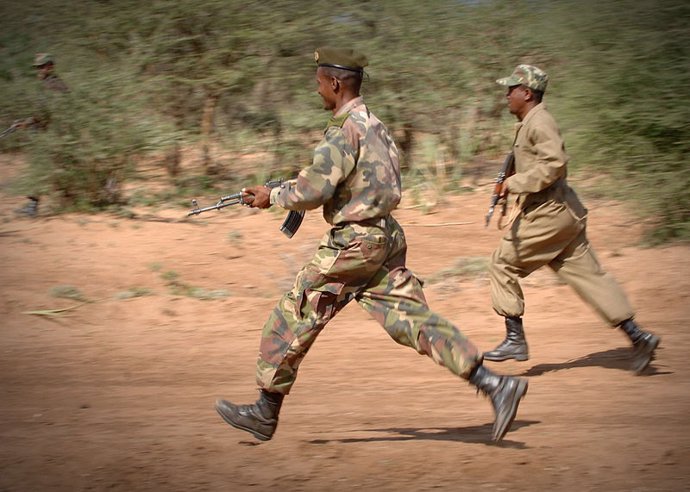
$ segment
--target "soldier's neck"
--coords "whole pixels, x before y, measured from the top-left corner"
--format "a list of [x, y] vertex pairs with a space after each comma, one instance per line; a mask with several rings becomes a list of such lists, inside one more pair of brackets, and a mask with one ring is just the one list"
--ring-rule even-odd
[[341, 108], [348, 104], [351, 101], [361, 96], [354, 93], [343, 92], [337, 100], [335, 106], [332, 111], [334, 115], [338, 114]]
[[533, 101], [527, 103], [516, 116], [518, 120], [522, 122], [523, 120], [532, 109], [538, 105], [538, 103]]

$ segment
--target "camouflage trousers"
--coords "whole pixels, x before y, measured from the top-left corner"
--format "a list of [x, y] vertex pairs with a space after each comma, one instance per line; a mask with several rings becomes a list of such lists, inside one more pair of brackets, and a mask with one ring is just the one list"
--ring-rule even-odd
[[403, 230], [391, 216], [374, 224], [354, 223], [333, 227], [323, 238], [313, 259], [298, 273], [292, 289], [284, 294], [270, 315], [263, 329], [257, 366], [257, 385], [268, 391], [288, 394], [296, 379], [299, 366], [322, 329], [340, 310], [353, 300], [373, 316], [397, 343], [413, 348], [420, 354], [426, 355], [455, 374], [467, 380], [472, 369], [482, 360], [478, 350], [452, 323], [430, 310], [424, 295], [421, 282], [405, 266], [407, 248]]

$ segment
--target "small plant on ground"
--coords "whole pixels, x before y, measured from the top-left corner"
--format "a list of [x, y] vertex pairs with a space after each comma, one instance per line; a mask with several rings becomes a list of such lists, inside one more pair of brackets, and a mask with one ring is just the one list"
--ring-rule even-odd
[[152, 295], [154, 293], [150, 289], [146, 288], [138, 287], [133, 287], [124, 291], [118, 292], [115, 296], [116, 299], [127, 299]]
[[85, 302], [89, 301], [80, 290], [73, 286], [67, 285], [59, 285], [51, 288], [50, 293], [51, 296], [57, 298], [62, 298]]
[[229, 293], [225, 290], [221, 289], [217, 290], [210, 290], [199, 287], [192, 286], [180, 280], [177, 272], [170, 270], [161, 274], [161, 278], [165, 281], [171, 294], [195, 298], [202, 300], [206, 300], [223, 299], [229, 297]]

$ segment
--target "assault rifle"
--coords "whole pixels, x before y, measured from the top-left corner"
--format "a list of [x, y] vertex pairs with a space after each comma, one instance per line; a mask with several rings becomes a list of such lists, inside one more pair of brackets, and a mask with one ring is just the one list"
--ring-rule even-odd
[[[245, 204], [242, 192], [221, 197], [215, 205], [199, 208], [196, 198], [192, 200], [192, 204], [195, 208], [190, 211], [186, 216], [197, 215], [212, 210], [219, 210], [228, 206], [239, 204]], [[305, 213], [304, 211], [289, 211], [280, 228], [281, 232], [290, 239], [297, 232], [303, 220]], [[273, 180], [269, 181], [264, 185], [271, 189], [281, 185], [284, 180]]]
[[[492, 195], [488, 212], [485, 217], [485, 227], [488, 227], [495, 208], [499, 201], [501, 188], [506, 178], [515, 173], [515, 161], [513, 152], [511, 151], [506, 157], [495, 181], [494, 191]], [[506, 211], [506, 202], [504, 199], [502, 210], [502, 215], [505, 215]]]
[[9, 134], [13, 133], [18, 128], [21, 126], [20, 122], [16, 121], [9, 127], [0, 133], [0, 138], [2, 138]]

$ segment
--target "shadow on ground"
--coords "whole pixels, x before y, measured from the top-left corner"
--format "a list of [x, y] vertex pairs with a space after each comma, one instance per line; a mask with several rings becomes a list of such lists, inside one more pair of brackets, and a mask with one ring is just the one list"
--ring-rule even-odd
[[[546, 373], [585, 367], [600, 367], [608, 369], [613, 369], [625, 371], [629, 371], [631, 362], [630, 358], [631, 352], [630, 348], [623, 347], [592, 353], [582, 357], [561, 363], [556, 363], [538, 364], [525, 371], [521, 376], [539, 376]], [[672, 374], [672, 371], [660, 371], [656, 366], [653, 360], [650, 365], [640, 376], [651, 376]], [[663, 349], [659, 348], [657, 352]]]
[[[311, 444], [326, 444], [334, 442], [343, 443], [384, 442], [394, 442], [414, 440], [449, 441], [454, 441], [523, 449], [527, 449], [525, 443], [504, 439], [498, 443], [491, 441], [492, 424], [484, 424], [479, 426], [432, 428], [402, 428], [396, 427], [390, 428], [362, 429], [355, 432], [372, 432], [389, 434], [384, 436], [347, 438], [337, 439], [318, 439], [307, 441]], [[540, 421], [528, 420], [515, 420], [512, 425], [511, 433], [521, 428], [540, 423]]]

